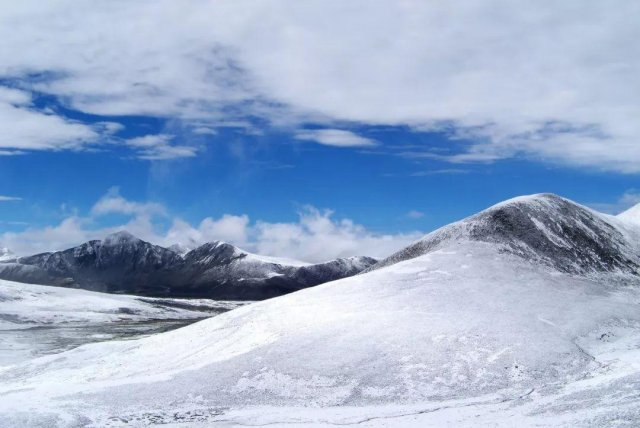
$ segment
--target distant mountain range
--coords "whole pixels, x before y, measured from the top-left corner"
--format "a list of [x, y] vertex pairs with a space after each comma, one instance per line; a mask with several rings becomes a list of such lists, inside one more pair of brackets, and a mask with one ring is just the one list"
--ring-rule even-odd
[[178, 246], [167, 248], [151, 244], [123, 231], [108, 236], [102, 241], [96, 240], [62, 251], [46, 253], [25, 257], [6, 257], [0, 263], [0, 279], [36, 284], [60, 286], [112, 293], [121, 293], [160, 297], [192, 297], [234, 300], [259, 300], [277, 296], [330, 281], [354, 275], [376, 263], [375, 259], [367, 257], [355, 257], [338, 259], [318, 264], [310, 264], [256, 255], [244, 251], [232, 245], [220, 241], [208, 243], [190, 251]]

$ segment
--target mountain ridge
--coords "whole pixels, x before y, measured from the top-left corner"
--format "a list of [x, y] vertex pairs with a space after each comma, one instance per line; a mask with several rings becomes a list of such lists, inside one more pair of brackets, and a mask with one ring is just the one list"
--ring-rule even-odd
[[[617, 218], [602, 214], [552, 193], [541, 193], [513, 198], [494, 205], [476, 214], [433, 231], [414, 243], [384, 259], [364, 272], [377, 269], [435, 251], [447, 242], [461, 241], [491, 242], [499, 245], [502, 251], [516, 255], [528, 260], [535, 260], [566, 273], [593, 274], [616, 271], [622, 274], [636, 274], [640, 268], [640, 244], [632, 244], [640, 241], [640, 230], [624, 229], [613, 225]], [[634, 236], [623, 236], [630, 233]]]
[[202, 297], [233, 300], [261, 300], [357, 273], [361, 270], [375, 263], [375, 259], [360, 256], [353, 259], [339, 259], [323, 263], [312, 264], [256, 255], [242, 250], [230, 244], [220, 241], [206, 243], [190, 251], [183, 253], [146, 242], [124, 231], [109, 235], [102, 240], [92, 240], [66, 250], [16, 258], [0, 262], [0, 279], [29, 283], [87, 289], [93, 291], [133, 294], [160, 297]]

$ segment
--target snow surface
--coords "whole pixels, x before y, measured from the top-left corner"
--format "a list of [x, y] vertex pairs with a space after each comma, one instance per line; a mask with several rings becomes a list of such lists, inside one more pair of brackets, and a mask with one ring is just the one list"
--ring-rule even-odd
[[112, 295], [81, 290], [26, 284], [0, 280], [0, 366], [21, 362], [36, 356], [50, 354], [77, 347], [83, 344], [119, 338], [138, 337], [172, 329], [228, 311], [245, 303], [241, 302], [222, 302], [204, 299], [191, 300], [142, 298], [123, 295]]
[[[338, 425], [418, 427], [433, 426], [639, 426], [640, 415], [640, 276], [616, 271], [609, 277], [569, 273], [535, 259], [531, 261], [495, 242], [477, 241], [462, 234], [439, 242], [433, 250], [369, 272], [243, 307], [177, 330], [137, 340], [93, 344], [0, 369], [0, 426], [137, 426], [155, 424], [174, 426], [235, 426], [258, 425], [281, 426], [331, 426]], [[639, 230], [603, 215], [596, 224], [606, 223], [632, 258], [634, 244], [622, 240], [638, 236]], [[545, 222], [550, 242], [569, 243]], [[539, 203], [537, 197], [517, 203]]]
[[124, 320], [142, 321], [152, 319], [203, 318], [205, 308], [212, 311], [233, 309], [243, 303], [237, 302], [222, 302], [205, 299], [191, 300], [175, 299], [141, 298], [136, 296], [107, 294], [76, 289], [28, 284], [0, 280], [0, 331], [5, 329], [26, 328], [34, 325], [68, 323], [110, 322]]
[[621, 213], [616, 217], [630, 223], [637, 224], [635, 225], [640, 225], [640, 203]]

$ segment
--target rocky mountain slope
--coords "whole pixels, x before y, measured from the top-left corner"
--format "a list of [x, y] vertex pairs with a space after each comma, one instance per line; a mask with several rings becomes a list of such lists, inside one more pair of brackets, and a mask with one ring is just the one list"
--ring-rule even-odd
[[95, 291], [162, 297], [195, 297], [221, 299], [261, 300], [355, 274], [375, 263], [374, 259], [363, 257], [340, 259], [315, 265], [254, 255], [222, 242], [208, 243], [184, 254], [177, 248], [164, 248], [141, 240], [126, 232], [119, 232], [99, 241], [91, 241], [68, 250], [6, 260], [0, 264], [0, 279], [29, 283], [79, 288]]
[[535, 195], [508, 201], [435, 232], [364, 273], [241, 308], [174, 331], [135, 341], [102, 343], [0, 369], [0, 419], [15, 426], [53, 426], [149, 424], [220, 424], [232, 426], [285, 426], [308, 423], [317, 426], [354, 425], [367, 427], [478, 426], [637, 426], [640, 421], [640, 401], [637, 394], [640, 383], [640, 303], [640, 227], [622, 219], [601, 214], [554, 195]]
[[588, 275], [615, 274], [622, 275], [628, 274], [637, 275], [640, 268], [640, 242], [634, 226], [625, 226], [626, 213], [619, 216], [623, 223], [613, 217], [599, 213], [553, 194], [541, 194], [516, 198], [496, 205], [478, 214], [435, 231], [417, 242], [385, 259], [369, 269], [377, 269], [426, 254], [447, 246], [468, 242], [491, 243], [500, 252], [516, 255], [530, 262], [550, 267], [564, 273]]

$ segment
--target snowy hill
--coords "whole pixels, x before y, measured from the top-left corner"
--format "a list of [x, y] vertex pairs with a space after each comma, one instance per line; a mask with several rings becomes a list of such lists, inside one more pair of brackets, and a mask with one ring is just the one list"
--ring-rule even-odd
[[619, 214], [617, 217], [622, 220], [628, 222], [633, 223], [640, 226], [640, 203]]
[[592, 275], [615, 273], [636, 275], [640, 266], [640, 242], [637, 230], [631, 230], [609, 216], [605, 216], [568, 200], [552, 194], [540, 194], [512, 199], [496, 205], [473, 216], [435, 231], [412, 245], [392, 255], [372, 268], [376, 269], [428, 253], [453, 243], [480, 242], [493, 244], [501, 252], [517, 255], [528, 261], [551, 267], [561, 272], [568, 273]]
[[640, 419], [640, 364], [640, 277], [638, 273], [640, 230], [629, 222], [597, 213], [554, 195], [537, 195], [511, 200], [433, 233], [365, 273], [244, 307], [178, 330], [134, 341], [96, 344], [0, 370], [0, 419], [14, 426], [55, 426], [184, 423], [285, 426], [291, 424], [381, 426], [608, 426], [621, 422], [636, 427]]
[[363, 257], [337, 260], [314, 265], [288, 260], [255, 255], [223, 242], [212, 242], [185, 253], [182, 247], [164, 248], [141, 240], [126, 232], [119, 232], [99, 241], [90, 241], [77, 247], [63, 251], [18, 258], [0, 263], [0, 278], [20, 282], [88, 289], [94, 291], [164, 297], [190, 297], [224, 299], [260, 300], [355, 274], [375, 263], [374, 259]]

